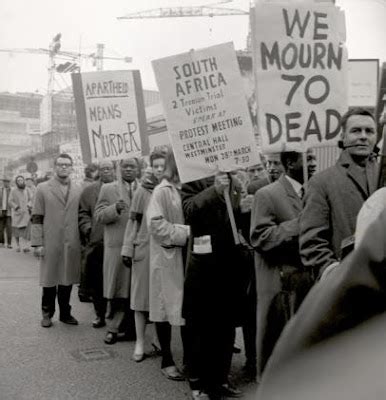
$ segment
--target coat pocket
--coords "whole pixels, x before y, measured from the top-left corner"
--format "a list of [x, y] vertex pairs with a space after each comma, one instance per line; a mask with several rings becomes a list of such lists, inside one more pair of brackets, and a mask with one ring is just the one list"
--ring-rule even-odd
[[149, 252], [149, 243], [146, 241], [142, 241], [135, 244], [134, 245], [134, 254], [133, 261], [137, 261], [136, 262], [143, 260]]

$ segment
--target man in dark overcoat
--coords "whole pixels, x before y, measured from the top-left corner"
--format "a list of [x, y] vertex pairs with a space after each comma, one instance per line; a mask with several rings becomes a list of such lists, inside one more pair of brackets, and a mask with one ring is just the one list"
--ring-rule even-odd
[[377, 165], [373, 157], [373, 153], [377, 135], [376, 130], [376, 123], [372, 114], [366, 110], [356, 108], [349, 111], [341, 118], [342, 138], [341, 145], [343, 152], [335, 165], [317, 174], [309, 181], [304, 201], [304, 208], [300, 222], [300, 252], [303, 264], [309, 269], [314, 269], [316, 275], [321, 275], [324, 271], [327, 275], [330, 270], [337, 266], [341, 257], [342, 247], [354, 234], [357, 215], [365, 200], [377, 189]]
[[189, 337], [190, 347], [189, 356], [187, 357], [190, 383], [193, 393], [208, 392], [214, 398], [221, 395], [240, 396], [241, 393], [229, 385], [228, 377], [232, 356], [235, 331], [238, 317], [241, 313], [240, 306], [241, 292], [239, 283], [242, 254], [240, 248], [236, 246], [234, 240], [224, 198], [224, 190], [229, 190], [237, 225], [239, 221], [239, 206], [241, 195], [241, 186], [235, 179], [224, 173], [220, 173], [214, 177], [188, 183], [183, 185], [181, 194], [185, 220], [191, 227], [191, 236], [184, 290], [183, 312]]
[[81, 239], [85, 247], [85, 287], [91, 290], [92, 299], [96, 315], [96, 319], [92, 322], [93, 328], [99, 328], [105, 326], [106, 301], [103, 296], [103, 225], [97, 222], [95, 216], [95, 208], [102, 185], [113, 181], [114, 177], [114, 169], [111, 161], [102, 161], [99, 167], [100, 178], [96, 181], [85, 186], [81, 194], [79, 205], [79, 227]]
[[303, 161], [301, 153], [293, 152], [283, 152], [281, 156], [281, 161], [286, 172], [275, 182], [258, 190], [255, 195], [251, 217], [251, 244], [255, 250], [255, 257], [257, 292], [258, 299], [257, 346], [258, 373], [262, 373], [275, 344], [283, 328], [298, 307], [305, 296], [311, 285], [311, 280], [301, 263], [298, 249], [299, 227], [299, 218], [302, 208], [303, 176]]

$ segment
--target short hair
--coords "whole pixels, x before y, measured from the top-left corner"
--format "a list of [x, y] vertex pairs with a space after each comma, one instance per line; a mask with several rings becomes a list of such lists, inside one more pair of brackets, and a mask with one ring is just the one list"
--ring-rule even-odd
[[91, 174], [99, 170], [99, 166], [97, 164], [93, 163], [86, 165], [86, 167], [84, 169], [84, 173], [87, 178], [91, 178], [92, 176]]
[[66, 158], [70, 160], [71, 161], [71, 165], [73, 165], [73, 160], [71, 156], [69, 154], [65, 153], [62, 153], [60, 154], [56, 157], [54, 161], [54, 165], [55, 165], [57, 164], [57, 160], [60, 158]]
[[166, 155], [165, 160], [165, 169], [162, 178], [166, 179], [170, 182], [178, 182], [179, 180], [179, 175], [174, 155], [172, 149], [169, 149]]
[[280, 159], [283, 166], [286, 171], [288, 170], [288, 163], [289, 161], [293, 162], [297, 162], [301, 153], [293, 151], [288, 151], [290, 152], [284, 152], [280, 153]]
[[374, 120], [375, 124], [376, 122], [374, 115], [368, 110], [364, 108], [360, 107], [356, 107], [350, 109], [342, 116], [340, 124], [342, 131], [342, 133], [345, 132], [347, 126], [347, 122], [350, 117], [355, 115], [366, 116], [370, 117]]
[[20, 175], [19, 175], [15, 177], [15, 184], [19, 178], [22, 178], [24, 182], [25, 180], [24, 176]]
[[166, 160], [167, 152], [163, 150], [154, 150], [150, 155], [149, 157], [150, 165], [153, 166], [153, 162], [155, 159], [159, 159], [162, 158]]

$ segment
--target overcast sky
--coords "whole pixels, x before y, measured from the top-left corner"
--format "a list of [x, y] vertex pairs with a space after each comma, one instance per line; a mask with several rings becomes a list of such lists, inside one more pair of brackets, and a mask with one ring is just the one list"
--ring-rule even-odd
[[[104, 43], [106, 47], [106, 55], [118, 57], [130, 56], [134, 59], [130, 65], [119, 62], [105, 62], [105, 69], [137, 69], [141, 71], [144, 89], [156, 89], [151, 60], [174, 54], [229, 41], [233, 41], [237, 50], [245, 48], [248, 29], [248, 16], [240, 16], [205, 18], [183, 18], [140, 20], [116, 20], [117, 16], [158, 7], [197, 5], [216, 2], [216, 0], [82, 0], [0, 0], [0, 49], [9, 48], [47, 48], [52, 37], [58, 32], [62, 32], [62, 49], [90, 53], [96, 49], [96, 43]], [[386, 0], [337, 0], [337, 4], [345, 10], [346, 16], [349, 58], [378, 58], [382, 61], [386, 61]], [[45, 93], [47, 86], [47, 56], [0, 53], [0, 91], [24, 91]], [[236, 0], [223, 7], [248, 9], [249, 0]], [[61, 74], [55, 89], [59, 89], [70, 83], [70, 76]], [[81, 65], [84, 71], [93, 70], [91, 62]]]

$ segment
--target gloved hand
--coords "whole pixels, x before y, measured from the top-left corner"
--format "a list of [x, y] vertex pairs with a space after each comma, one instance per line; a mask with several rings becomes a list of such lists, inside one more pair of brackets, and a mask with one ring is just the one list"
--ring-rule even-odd
[[122, 255], [122, 260], [123, 264], [128, 268], [131, 268], [132, 266], [132, 259], [131, 257], [123, 256]]

